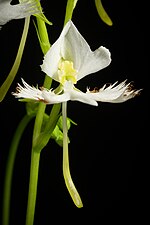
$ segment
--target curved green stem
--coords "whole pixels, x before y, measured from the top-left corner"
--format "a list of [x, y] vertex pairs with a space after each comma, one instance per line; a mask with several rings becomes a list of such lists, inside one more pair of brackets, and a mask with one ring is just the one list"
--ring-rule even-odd
[[106, 12], [102, 4], [101, 0], [95, 0], [95, 3], [97, 10], [98, 13], [103, 22], [105, 22], [107, 25], [112, 26], [113, 22], [112, 24], [112, 21]]
[[7, 92], [9, 89], [17, 73], [20, 65], [23, 53], [26, 40], [28, 32], [30, 20], [30, 17], [26, 17], [28, 18], [25, 18], [24, 30], [23, 31], [22, 36], [18, 50], [16, 58], [12, 68], [6, 79], [0, 88], [0, 102], [2, 101], [7, 93]]
[[80, 196], [76, 189], [71, 177], [69, 166], [69, 162], [68, 145], [68, 138], [67, 121], [67, 102], [63, 102], [65, 103], [62, 103], [62, 108], [63, 126], [63, 173], [65, 182], [68, 190], [73, 201], [78, 208], [84, 207], [83, 206]]
[[3, 203], [3, 209], [2, 217], [3, 215], [2, 221], [2, 225], [8, 225], [9, 223], [9, 217], [10, 205], [11, 187], [12, 179], [14, 164], [18, 147], [21, 137], [26, 127], [32, 118], [32, 116], [25, 115], [19, 124], [17, 128], [13, 138], [12, 141], [9, 152], [8, 159], [6, 167], [6, 171], [4, 183]]

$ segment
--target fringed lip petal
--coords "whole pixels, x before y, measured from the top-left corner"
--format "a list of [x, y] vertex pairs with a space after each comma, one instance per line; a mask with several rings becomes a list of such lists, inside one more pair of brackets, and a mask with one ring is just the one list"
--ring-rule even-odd
[[43, 102], [47, 104], [55, 104], [63, 102], [70, 100], [70, 97], [68, 93], [60, 94], [62, 95], [55, 94], [52, 90], [48, 90], [44, 88], [39, 89], [31, 86], [28, 84], [22, 79], [23, 85], [22, 87], [19, 83], [18, 85], [15, 93], [11, 93], [17, 98], [22, 98], [36, 101], [40, 102], [39, 101]]
[[18, 82], [18, 87], [17, 85], [15, 94], [14, 91], [12, 94], [17, 98], [22, 98], [36, 100], [36, 101], [39, 100], [43, 100], [42, 95], [41, 89], [40, 91], [38, 88], [33, 87], [29, 85], [22, 79], [23, 86], [21, 86]]
[[69, 100], [74, 101], [78, 101], [83, 103], [88, 104], [95, 106], [97, 106], [98, 105], [96, 101], [94, 99], [90, 98], [89, 97], [87, 94], [75, 88], [75, 87], [72, 83], [71, 81], [67, 81], [64, 85], [64, 93], [68, 94], [66, 93], [68, 93], [69, 97]]
[[54, 93], [55, 92], [49, 92], [49, 91], [45, 89], [45, 90], [42, 91], [43, 102], [45, 102], [47, 104], [54, 104], [66, 102], [70, 100], [70, 96], [69, 93], [64, 93], [59, 95]]
[[140, 90], [136, 90], [132, 89], [132, 87], [131, 83], [126, 84], [126, 81], [124, 81], [117, 85], [115, 85], [119, 82], [114, 82], [116, 83], [109, 85], [107, 88], [105, 84], [101, 89], [94, 91], [89, 91], [89, 89], [87, 90], [87, 94], [88, 96], [96, 101], [105, 102], [115, 103], [119, 103], [124, 102], [134, 97], [139, 94]]
[[44, 102], [46, 104], [55, 104], [65, 102], [70, 100], [73, 101], [78, 101], [87, 104], [95, 106], [99, 106], [97, 102], [102, 102], [119, 103], [124, 102], [134, 97], [139, 94], [141, 90], [136, 90], [132, 89], [132, 87], [131, 83], [126, 84], [126, 80], [117, 85], [116, 86], [117, 82], [108, 86], [107, 88], [105, 84], [101, 89], [97, 90], [90, 91], [88, 88], [86, 93], [85, 93], [75, 88], [75, 86], [69, 81], [66, 82], [64, 86], [63, 91], [62, 93], [55, 94], [55, 92], [51, 90], [48, 90], [44, 88], [39, 89], [29, 85], [22, 78], [23, 85], [22, 87], [19, 83], [16, 89], [16, 93], [11, 93], [17, 98], [21, 98]]
[[80, 91], [75, 90], [71, 90], [70, 95], [70, 100], [73, 101], [77, 101], [87, 104], [95, 106], [98, 106], [98, 103], [94, 100], [96, 99], [90, 98], [89, 97], [87, 94]]

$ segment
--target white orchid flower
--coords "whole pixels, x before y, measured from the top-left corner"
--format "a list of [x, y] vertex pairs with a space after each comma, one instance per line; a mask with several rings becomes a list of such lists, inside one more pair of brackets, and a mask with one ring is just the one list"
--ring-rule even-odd
[[92, 105], [97, 106], [99, 101], [104, 102], [109, 102], [114, 103], [123, 102], [127, 100], [132, 98], [139, 93], [139, 90], [132, 90], [132, 87], [130, 83], [126, 84], [126, 81], [119, 84], [115, 83], [106, 87], [106, 84], [100, 89], [91, 91], [87, 88], [86, 94], [76, 88], [75, 86], [79, 80], [92, 73], [94, 73], [104, 68], [109, 65], [111, 61], [110, 54], [109, 50], [104, 47], [100, 47], [93, 52], [90, 48], [88, 44], [71, 21], [69, 21], [65, 26], [60, 36], [56, 42], [52, 45], [50, 49], [46, 54], [44, 58], [43, 63], [41, 67], [42, 71], [60, 84], [59, 88], [52, 90], [48, 90], [44, 88], [39, 89], [29, 85], [22, 79], [24, 87], [19, 84], [18, 83], [17, 92], [12, 94], [17, 98], [23, 98], [32, 100], [37, 101], [41, 101], [48, 104], [62, 103], [63, 131], [63, 172], [66, 185], [71, 196], [73, 200], [77, 207], [83, 207], [82, 202], [78, 193], [71, 178], [69, 167], [68, 150], [67, 122], [67, 101], [71, 100], [74, 101], [79, 101], [88, 104]]
[[39, 13], [39, 9], [37, 5], [37, 0], [22, 0], [18, 1], [21, 3], [15, 5], [11, 5], [11, 1], [13, 0], [0, 0], [0, 29], [2, 25], [4, 25], [11, 20], [16, 19], [21, 19], [37, 13]]
[[109, 102], [114, 103], [123, 102], [132, 98], [139, 93], [139, 90], [133, 90], [129, 82], [127, 85], [125, 81], [119, 84], [115, 83], [106, 87], [106, 84], [98, 90], [91, 91], [87, 88], [86, 94], [76, 88], [75, 85], [79, 80], [92, 73], [94, 73], [104, 68], [110, 64], [111, 60], [110, 54], [109, 50], [104, 47], [99, 47], [96, 51], [91, 51], [90, 47], [86, 41], [78, 31], [73, 22], [69, 21], [65, 26], [60, 36], [56, 42], [52, 45], [50, 49], [45, 56], [41, 67], [42, 71], [62, 85], [57, 94], [55, 90], [38, 89], [29, 85], [23, 80], [24, 88], [19, 84], [17, 88], [17, 93], [13, 93], [15, 97], [20, 98], [32, 99], [36, 101], [42, 101], [48, 104], [52, 104], [64, 102], [71, 100], [74, 101], [78, 101], [92, 105], [98, 106], [98, 101], [105, 102]]

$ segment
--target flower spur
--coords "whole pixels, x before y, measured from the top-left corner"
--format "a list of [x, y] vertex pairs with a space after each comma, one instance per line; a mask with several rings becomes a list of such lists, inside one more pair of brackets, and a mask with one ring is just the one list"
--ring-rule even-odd
[[0, 0], [0, 28], [1, 30], [1, 26], [4, 25], [11, 20], [16, 19], [20, 19], [33, 15], [33, 14], [37, 14], [41, 13], [41, 12], [38, 5], [38, 1], [36, 0], [20, 0], [20, 3], [15, 5], [11, 5], [11, 1], [13, 0]]

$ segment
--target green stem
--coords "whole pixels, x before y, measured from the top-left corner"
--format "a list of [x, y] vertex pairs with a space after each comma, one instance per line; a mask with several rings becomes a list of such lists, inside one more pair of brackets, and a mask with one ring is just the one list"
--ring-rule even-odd
[[65, 103], [62, 103], [62, 108], [63, 126], [63, 173], [65, 182], [68, 190], [73, 201], [78, 208], [84, 207], [83, 206], [80, 196], [76, 189], [71, 177], [69, 166], [69, 162], [68, 145], [68, 137], [67, 120], [67, 102], [63, 102]]
[[[47, 143], [50, 137], [48, 136], [48, 137], [47, 142], [41, 147], [40, 148], [41, 144], [40, 142], [36, 149], [33, 145], [32, 148], [31, 158], [30, 177], [29, 188], [28, 201], [26, 217], [26, 225], [33, 225], [34, 219], [35, 210], [36, 200], [37, 190], [38, 180], [38, 176], [40, 157], [40, 153]], [[42, 116], [44, 112], [44, 104], [40, 104], [36, 119], [34, 129], [33, 137], [34, 139], [36, 135], [39, 140], [39, 138], [41, 129], [40, 125], [42, 125], [40, 119], [40, 118], [44, 118]], [[51, 127], [50, 121], [56, 120], [55, 119], [55, 117], [57, 117], [60, 110], [60, 108], [59, 104], [56, 106], [54, 105], [51, 112], [51, 116], [50, 117], [54, 120], [49, 120], [47, 129], [46, 129], [48, 133], [48, 129], [51, 129], [52, 125]], [[45, 134], [42, 139], [41, 142], [45, 141]], [[48, 135], [50, 135], [52, 131], [49, 130], [49, 131]], [[38, 130], [35, 130], [36, 129]]]
[[[38, 32], [38, 34], [40, 38], [42, 44], [41, 49], [42, 47], [43, 54], [47, 54], [46, 53], [49, 49], [50, 48], [50, 44], [46, 27], [45, 22], [39, 18], [37, 18]], [[43, 118], [46, 107], [47, 106], [43, 103], [40, 103], [38, 108], [38, 112], [37, 113], [34, 127], [33, 136], [33, 147], [40, 133], [42, 124], [43, 122]], [[50, 77], [46, 76], [45, 77], [45, 78], [43, 86], [48, 89], [50, 89], [52, 83], [52, 79]]]
[[[40, 144], [38, 149], [35, 147], [37, 142], [40, 137], [43, 118], [46, 106], [42, 103], [40, 103], [39, 106], [34, 126], [33, 137], [32, 149], [31, 158], [30, 179], [29, 186], [28, 201], [26, 219], [26, 225], [33, 225], [34, 221], [35, 208], [36, 202], [37, 189], [38, 179], [38, 172], [39, 168], [40, 154], [41, 151]], [[37, 18], [38, 32], [38, 36], [39, 34], [42, 50], [44, 55], [49, 50], [50, 44], [48, 39], [47, 30], [44, 22]], [[55, 120], [58, 115], [60, 109], [59, 104], [56, 108], [54, 104], [51, 112], [55, 112], [55, 115], [52, 113], [49, 118], [49, 122], [51, 119], [53, 123]], [[74, 191], [74, 197], [76, 204], [78, 207], [82, 207], [82, 204], [77, 192], [74, 190], [70, 192], [73, 193]], [[48, 88], [49, 89], [51, 87], [52, 79], [47, 76], [46, 75], [44, 83], [44, 87]], [[72, 14], [77, 0], [72, 2], [74, 2], [73, 10], [72, 8], [71, 14], [68, 15], [70, 16], [66, 16], [66, 21], [69, 19]], [[43, 148], [51, 136], [47, 136], [47, 140], [46, 138], [44, 144], [42, 147]], [[51, 125], [51, 121], [45, 130], [47, 131], [49, 125]], [[66, 12], [66, 13], [69, 12], [70, 6], [69, 6]], [[73, 185], [71, 185], [70, 188], [73, 188]], [[69, 180], [67, 181], [70, 181], [70, 177]]]
[[[46, 107], [46, 104], [42, 103], [40, 103], [38, 109], [34, 126], [33, 137], [33, 146], [34, 146], [36, 142], [38, 137], [39, 137], [41, 131], [41, 127], [43, 122], [43, 118]], [[38, 30], [38, 34], [39, 34], [42, 45], [41, 47], [44, 55], [45, 54], [49, 49], [50, 48], [50, 44], [46, 27], [45, 22], [38, 18], [37, 17]], [[52, 83], [52, 79], [48, 76], [45, 76], [44, 82], [43, 86], [48, 89], [50, 89]]]
[[48, 119], [47, 124], [43, 132], [40, 133], [38, 137], [35, 141], [34, 143], [33, 141], [33, 147], [32, 147], [34, 151], [39, 152], [43, 151], [42, 150], [47, 144], [49, 140], [56, 125], [60, 115], [59, 116], [60, 108], [61, 104], [55, 104], [52, 108], [49, 118], [49, 121]]
[[[38, 181], [38, 176], [40, 157], [40, 152], [42, 151], [35, 151], [34, 145], [35, 146], [38, 139], [40, 135], [41, 131], [42, 123], [43, 123], [43, 119], [46, 107], [46, 104], [42, 103], [40, 103], [38, 109], [35, 121], [33, 133], [33, 139], [31, 155], [31, 159], [30, 176], [29, 186], [28, 199], [26, 217], [26, 225], [33, 225], [34, 221], [35, 208], [36, 202], [37, 189]], [[44, 55], [48, 51], [50, 47], [49, 39], [48, 41], [48, 36], [45, 24], [46, 23], [40, 20], [42, 19], [37, 18], [39, 32], [40, 38], [42, 43], [46, 43], [42, 49]], [[52, 80], [50, 77], [46, 76], [44, 82], [44, 88], [45, 86], [48, 90], [51, 86]]]
[[42, 51], [44, 55], [45, 55], [50, 48], [51, 45], [50, 44], [47, 31], [45, 22], [42, 20], [38, 18], [37, 18], [38, 34], [40, 39]]
[[32, 118], [32, 116], [25, 115], [19, 124], [17, 128], [13, 138], [12, 141], [9, 152], [8, 159], [6, 167], [6, 171], [4, 183], [3, 203], [3, 212], [2, 225], [8, 225], [9, 223], [10, 202], [11, 191], [11, 187], [13, 172], [14, 164], [18, 147], [21, 137], [26, 127]]
[[35, 121], [34, 126], [33, 134], [33, 138], [32, 143], [33, 141], [32, 145], [34, 146], [40, 134], [41, 129], [43, 121], [44, 111], [45, 113], [46, 104], [45, 104], [41, 102], [40, 104], [39, 102], [38, 110], [37, 112]]
[[33, 225], [34, 219], [35, 208], [36, 202], [37, 189], [38, 177], [39, 166], [40, 158], [40, 153], [33, 151], [32, 150], [31, 159], [30, 176], [29, 188], [28, 203], [26, 218], [26, 225]]
[[65, 27], [65, 25], [68, 21], [72, 19], [73, 11], [76, 5], [78, 0], [68, 0], [67, 3], [65, 16], [64, 25]]
[[28, 32], [30, 20], [30, 17], [26, 17], [28, 18], [25, 18], [25, 21], [24, 28], [22, 36], [18, 50], [16, 58], [12, 68], [6, 79], [0, 88], [0, 102], [2, 101], [7, 93], [7, 92], [9, 89], [17, 73], [20, 65], [23, 53], [26, 40]]

